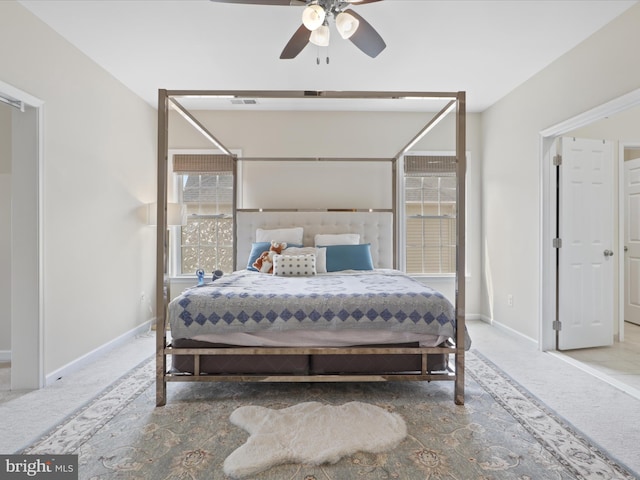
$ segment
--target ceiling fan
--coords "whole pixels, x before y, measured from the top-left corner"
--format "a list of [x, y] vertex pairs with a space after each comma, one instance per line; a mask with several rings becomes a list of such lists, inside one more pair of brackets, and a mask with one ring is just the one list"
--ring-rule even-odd
[[284, 48], [279, 59], [294, 59], [309, 42], [319, 46], [328, 46], [330, 37], [329, 20], [332, 16], [336, 27], [342, 38], [350, 40], [356, 47], [369, 56], [374, 58], [387, 47], [385, 42], [375, 29], [361, 16], [349, 7], [353, 5], [359, 5], [381, 1], [383, 0], [210, 0], [219, 3], [297, 6], [305, 7], [302, 14], [302, 25], [298, 28]]

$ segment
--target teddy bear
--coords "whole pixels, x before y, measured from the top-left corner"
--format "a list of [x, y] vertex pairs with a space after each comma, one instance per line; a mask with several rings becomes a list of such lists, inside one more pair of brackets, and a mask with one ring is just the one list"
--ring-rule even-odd
[[262, 273], [273, 273], [273, 256], [277, 254], [281, 254], [282, 252], [287, 246], [286, 242], [281, 242], [271, 241], [271, 245], [269, 250], [262, 253], [256, 260], [252, 266]]

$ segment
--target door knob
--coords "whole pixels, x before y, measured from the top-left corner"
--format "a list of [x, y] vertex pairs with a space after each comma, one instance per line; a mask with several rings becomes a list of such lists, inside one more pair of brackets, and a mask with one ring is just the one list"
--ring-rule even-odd
[[607, 249], [603, 251], [605, 257], [609, 257], [614, 255], [614, 252], [611, 250]]

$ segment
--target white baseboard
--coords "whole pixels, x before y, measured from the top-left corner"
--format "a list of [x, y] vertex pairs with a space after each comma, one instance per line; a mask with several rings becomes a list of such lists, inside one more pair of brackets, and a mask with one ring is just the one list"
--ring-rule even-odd
[[45, 387], [51, 384], [63, 377], [81, 369], [93, 361], [127, 342], [138, 335], [148, 332], [155, 323], [155, 318], [147, 321], [135, 328], [93, 350], [49, 374], [45, 378]]
[[11, 360], [11, 350], [5, 350], [7, 351], [1, 350], [0, 351], [0, 362], [10, 362]]
[[495, 327], [500, 330], [512, 336], [517, 337], [537, 347], [538, 345], [538, 341], [515, 330], [501, 323], [494, 320], [490, 317], [486, 315], [482, 314], [470, 314], [465, 317], [465, 319], [470, 320], [479, 320], [490, 325]]
[[538, 348], [539, 344], [537, 340], [532, 338], [517, 331], [501, 323], [494, 320], [488, 319], [487, 323], [508, 334], [512, 336], [516, 337], [529, 343], [536, 348]]

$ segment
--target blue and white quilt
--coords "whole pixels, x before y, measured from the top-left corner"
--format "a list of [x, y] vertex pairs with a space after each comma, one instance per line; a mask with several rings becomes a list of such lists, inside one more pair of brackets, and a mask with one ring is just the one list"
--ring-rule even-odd
[[[239, 271], [219, 279], [209, 285], [188, 289], [170, 303], [168, 312], [172, 338], [191, 338], [206, 334], [222, 334], [232, 332], [248, 332], [296, 330], [330, 330], [377, 329], [438, 335], [455, 338], [455, 310], [453, 305], [440, 293], [396, 270], [379, 269], [371, 271], [351, 271], [304, 277], [286, 277], [248, 271]], [[467, 336], [466, 348], [471, 344]]]

